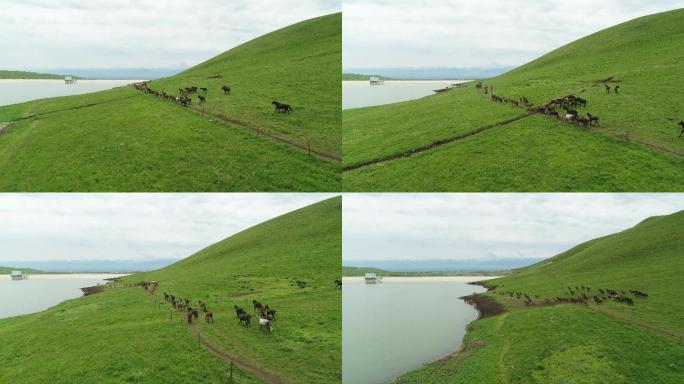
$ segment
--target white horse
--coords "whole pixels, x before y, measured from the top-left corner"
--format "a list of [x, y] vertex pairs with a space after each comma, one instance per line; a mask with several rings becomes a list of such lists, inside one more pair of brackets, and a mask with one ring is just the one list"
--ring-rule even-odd
[[270, 333], [273, 329], [271, 321], [269, 319], [259, 316], [259, 324], [261, 328], [261, 329], [266, 330]]

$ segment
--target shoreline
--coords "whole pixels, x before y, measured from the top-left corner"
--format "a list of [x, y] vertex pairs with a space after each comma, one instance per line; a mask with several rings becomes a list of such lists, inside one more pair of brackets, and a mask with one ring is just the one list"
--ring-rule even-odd
[[[465, 275], [463, 276], [418, 276], [414, 277], [402, 276], [387, 276], [381, 278], [381, 283], [446, 283], [451, 282], [470, 283], [498, 278], [502, 276], [469, 276]], [[364, 276], [343, 276], [342, 278], [343, 282], [354, 283], [360, 283], [364, 282]]]
[[[425, 84], [446, 83], [461, 84], [474, 81], [475, 80], [467, 80], [461, 79], [455, 80], [450, 80], [384, 80], [383, 84]], [[342, 83], [360, 83], [369, 84], [369, 80], [343, 80]]]
[[[72, 274], [66, 273], [62, 274], [36, 274], [28, 275], [27, 280], [82, 280], [99, 279], [116, 278], [131, 275], [129, 274], [99, 273], [74, 273]], [[11, 276], [8, 274], [6, 275], [0, 275], [0, 280], [11, 280]]]

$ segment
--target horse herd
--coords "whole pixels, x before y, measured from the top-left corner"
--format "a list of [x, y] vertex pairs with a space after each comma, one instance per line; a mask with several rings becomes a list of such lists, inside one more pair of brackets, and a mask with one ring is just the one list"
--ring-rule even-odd
[[[629, 290], [626, 292], [623, 290], [618, 291], [613, 289], [599, 289], [593, 294], [591, 287], [585, 286], [577, 286], [573, 287], [569, 287], [565, 294], [572, 296], [570, 297], [564, 297], [558, 296], [552, 299], [546, 298], [543, 299], [543, 304], [547, 305], [563, 303], [581, 304], [587, 306], [591, 299], [598, 305], [602, 304], [608, 300], [612, 300], [618, 303], [626, 304], [632, 306], [635, 302], [635, 298], [647, 298], [648, 294], [639, 290]], [[538, 303], [534, 301], [539, 299], [538, 295], [533, 296], [535, 300], [527, 293], [509, 290], [507, 291], [499, 291], [498, 295], [507, 295], [511, 298], [515, 298], [518, 300], [524, 299], [526, 306], [532, 305]], [[489, 287], [493, 290], [497, 287]], [[634, 298], [628, 296], [630, 293]]]
[[[252, 303], [255, 311], [259, 319], [260, 328], [265, 331], [270, 332], [273, 330], [273, 323], [276, 319], [276, 310], [253, 299]], [[234, 305], [234, 310], [240, 324], [242, 324], [249, 328], [252, 316], [245, 311], [241, 306]]]
[[[191, 306], [191, 300], [187, 298], [182, 298], [166, 292], [163, 295], [165, 300], [176, 310], [184, 314], [188, 325], [192, 325], [193, 319], [198, 321], [199, 315], [197, 308], [203, 312], [204, 316], [205, 322], [213, 324], [214, 314], [210, 311], [205, 303], [199, 299], [196, 308]], [[273, 332], [273, 325], [276, 320], [276, 315], [277, 311], [268, 305], [260, 302], [254, 299], [252, 302], [255, 314], [258, 318], [260, 327], [263, 331]], [[249, 327], [253, 316], [249, 314], [241, 307], [234, 304], [234, 310], [240, 324]], [[149, 293], [153, 295], [159, 284], [155, 281], [139, 281], [136, 285], [140, 285]], [[342, 288], [342, 279], [335, 279], [335, 288]], [[306, 288], [306, 282], [297, 280], [297, 284], [299, 288]]]
[[[189, 86], [189, 87], [178, 88], [179, 92], [179, 96], [168, 94], [164, 91], [159, 91], [149, 88], [148, 85], [151, 81], [146, 81], [144, 82], [134, 83], [133, 86], [136, 90], [158, 97], [164, 100], [176, 103], [186, 107], [193, 105], [193, 99], [189, 96], [192, 95], [197, 94], [197, 99], [200, 105], [206, 104], [207, 98], [208, 88], [206, 87]], [[272, 100], [271, 104], [274, 108], [274, 112], [292, 113], [293, 111], [291, 105]], [[230, 95], [231, 91], [231, 87], [227, 85], [224, 85], [220, 88], [224, 95], [225, 96]]]
[[[523, 96], [518, 99], [513, 99], [505, 97], [501, 97], [494, 94], [494, 87], [480, 82], [476, 84], [476, 89], [483, 91], [485, 95], [489, 95], [492, 101], [517, 107], [523, 106], [526, 107], [528, 112], [534, 114], [541, 114], [555, 118], [559, 120], [563, 119], [568, 122], [587, 128], [593, 126], [600, 126], [600, 117], [587, 112], [586, 117], [581, 115], [575, 108], [580, 107], [586, 107], [588, 102], [587, 100], [573, 95], [569, 95], [565, 97], [552, 100], [544, 105], [536, 106], [530, 102], [528, 98]], [[607, 83], [605, 83], [606, 94], [610, 94], [612, 90], [615, 94], [619, 94], [620, 86], [619, 84], [613, 88]], [[684, 136], [684, 121], [680, 121], [678, 125], [682, 129], [678, 137]], [[561, 108], [564, 114], [559, 113], [558, 108]]]

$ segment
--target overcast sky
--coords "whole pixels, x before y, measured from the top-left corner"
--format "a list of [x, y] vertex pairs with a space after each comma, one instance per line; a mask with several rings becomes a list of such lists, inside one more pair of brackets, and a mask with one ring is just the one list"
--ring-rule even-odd
[[343, 0], [343, 68], [358, 68], [436, 67], [483, 68], [521, 65], [554, 49], [597, 31], [645, 15], [684, 7], [684, 0], [528, 0], [522, 1], [500, 0]]
[[0, 69], [83, 68], [174, 68], [197, 64], [242, 43], [269, 32], [306, 19], [340, 11], [341, 0], [143, 0], [0, 0]]
[[272, 218], [333, 196], [324, 194], [262, 194], [258, 193], [238, 194], [192, 194], [0, 194], [0, 266], [3, 260], [59, 261], [98, 260], [141, 260], [175, 258], [183, 258], [211, 244], [247, 228]]
[[343, 262], [385, 260], [489, 260], [507, 258], [548, 258], [588, 240], [632, 227], [650, 216], [668, 214], [684, 210], [684, 194], [602, 194], [345, 194], [343, 204]]

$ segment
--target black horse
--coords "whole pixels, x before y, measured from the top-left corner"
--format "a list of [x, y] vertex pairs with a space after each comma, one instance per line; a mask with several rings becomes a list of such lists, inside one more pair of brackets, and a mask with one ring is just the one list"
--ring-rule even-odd
[[620, 85], [616, 85], [614, 89], [616, 95], [617, 94], [619, 93]]
[[337, 279], [335, 280], [336, 288], [342, 288], [342, 281], [341, 279]]
[[684, 133], [684, 121], [680, 121], [678, 124], [681, 128], [681, 132], [679, 136], [680, 139]]
[[225, 95], [229, 95], [231, 91], [231, 88], [229, 86], [224, 85], [221, 89], [223, 90], [224, 94]]
[[239, 319], [241, 314], [246, 314], [245, 310], [242, 308], [236, 305], [234, 305], [234, 307], [236, 315], [238, 318]]
[[263, 304], [255, 300], [253, 300], [253, 306], [255, 311], [259, 310], [263, 310], [264, 308]]
[[245, 326], [249, 327], [251, 320], [251, 315], [244, 313], [243, 313], [239, 315], [239, 322], [240, 324], [244, 324]]
[[267, 305], [264, 307], [264, 311], [266, 315], [266, 318], [270, 320], [275, 320], [276, 318], [276, 310], [271, 308]]
[[288, 104], [281, 103], [277, 101], [273, 100], [271, 104], [275, 107], [275, 111], [277, 112], [281, 112], [288, 113], [293, 112], [293, 111], [292, 107]]
[[600, 124], [600, 118], [597, 116], [595, 116], [590, 113], [588, 113], [589, 123], [589, 125], [594, 125], [599, 126]]
[[201, 105], [202, 104], [206, 102], [206, 97], [202, 95], [198, 95], [198, 99]]
[[199, 88], [204, 94], [206, 94], [208, 90], [206, 87], [203, 87]]

